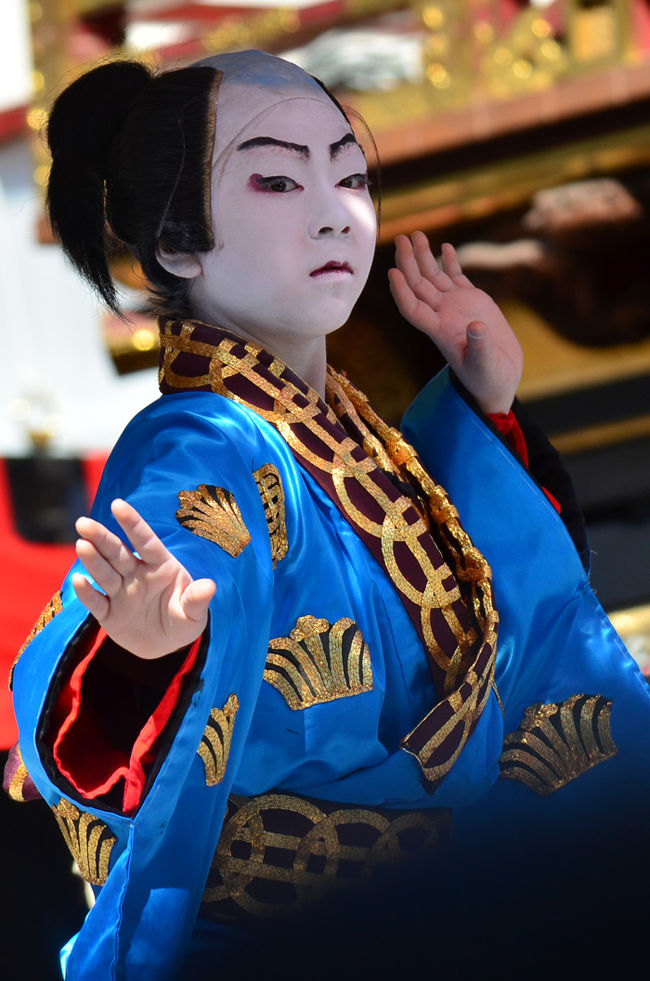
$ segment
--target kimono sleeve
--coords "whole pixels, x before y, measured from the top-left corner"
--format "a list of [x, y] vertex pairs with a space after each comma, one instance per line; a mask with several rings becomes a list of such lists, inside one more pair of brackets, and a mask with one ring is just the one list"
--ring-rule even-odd
[[496, 826], [550, 831], [617, 821], [624, 812], [647, 821], [650, 804], [650, 688], [614, 630], [592, 589], [580, 554], [567, 527], [532, 476], [442, 374], [429, 385], [407, 412], [403, 430], [419, 449], [426, 466], [447, 490], [465, 528], [491, 566], [495, 603], [500, 619], [495, 682], [501, 697], [505, 737], [499, 761], [500, 777], [477, 804], [455, 810], [458, 836]]
[[218, 419], [212, 420], [195, 398], [196, 411], [183, 411], [185, 405], [171, 398], [157, 410], [135, 420], [118, 443], [101, 484], [93, 515], [119, 531], [110, 517], [110, 501], [118, 495], [130, 501], [194, 578], [210, 576], [218, 585], [211, 605], [208, 634], [180, 716], [174, 720], [173, 735], [137, 810], [131, 817], [78, 797], [58, 774], [42, 740], [49, 696], [65, 663], [65, 654], [90, 623], [67, 578], [61, 592], [61, 608], [28, 647], [15, 668], [14, 694], [23, 760], [38, 789], [52, 807], [65, 839], [84, 876], [97, 888], [97, 900], [66, 956], [66, 978], [146, 979], [174, 977], [194, 923], [263, 676], [273, 599], [273, 567], [264, 507], [254, 474], [273, 454], [262, 433], [238, 406], [220, 405]]
[[[469, 413], [479, 427], [484, 427], [494, 437], [493, 444], [495, 448], [499, 445], [510, 455], [513, 465], [524, 466], [531, 480], [561, 515], [561, 519], [572, 539], [585, 569], [589, 571], [590, 555], [584, 518], [576, 497], [572, 482], [557, 451], [520, 402], [516, 399], [511, 410], [519, 437], [512, 440], [499, 424], [497, 420], [483, 413], [473, 397], [448, 369], [443, 369], [422, 391], [405, 412], [402, 428], [406, 436], [415, 447], [434, 478], [445, 484], [440, 472], [445, 472], [448, 461], [454, 457], [455, 449], [449, 437], [454, 430], [447, 431], [447, 426]], [[464, 412], [459, 412], [460, 404], [464, 404]], [[471, 469], [471, 460], [466, 465]]]

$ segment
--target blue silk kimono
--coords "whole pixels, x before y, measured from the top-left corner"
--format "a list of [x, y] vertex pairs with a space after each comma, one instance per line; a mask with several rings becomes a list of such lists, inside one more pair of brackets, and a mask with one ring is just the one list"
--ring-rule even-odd
[[[470, 836], [490, 814], [512, 823], [563, 821], [633, 794], [633, 806], [647, 806], [650, 715], [648, 687], [598, 604], [567, 528], [534, 479], [452, 384], [446, 371], [434, 379], [405, 414], [402, 437], [368, 414], [356, 440], [341, 428], [340, 415], [364, 415], [366, 403], [340, 378], [329, 376], [330, 408], [272, 357], [220, 330], [177, 322], [163, 326], [162, 397], [132, 420], [109, 458], [92, 514], [118, 532], [109, 505], [117, 495], [130, 501], [195, 578], [210, 577], [218, 584], [199, 661], [150, 773], [143, 800], [127, 817], [114, 802], [82, 798], [55, 769], [44, 722], [68, 652], [82, 641], [91, 620], [73, 593], [69, 578], [14, 668], [13, 687], [23, 763], [55, 815], [70, 849], [98, 896], [81, 930], [64, 952], [66, 979], [152, 979], [175, 978], [200, 912], [212, 894], [254, 913], [264, 904], [241, 885], [242, 860], [231, 842], [243, 839], [266, 860], [262, 810], [290, 808], [308, 823], [303, 845], [318, 824], [322, 848], [334, 864], [340, 859], [337, 831], [349, 804], [375, 824], [383, 846], [397, 834], [389, 813], [444, 816], [451, 807], [461, 832]], [[425, 507], [394, 480], [402, 464], [429, 496]], [[422, 549], [445, 537], [442, 558]], [[218, 845], [224, 856], [216, 880], [211, 867]]]

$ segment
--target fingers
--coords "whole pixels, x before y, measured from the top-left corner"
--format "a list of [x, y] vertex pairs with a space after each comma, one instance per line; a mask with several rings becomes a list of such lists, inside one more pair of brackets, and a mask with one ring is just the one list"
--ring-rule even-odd
[[137, 574], [143, 565], [156, 570], [171, 558], [170, 554], [156, 535], [135, 509], [125, 501], [118, 499], [112, 503], [113, 514], [126, 534], [140, 558], [116, 535], [99, 522], [87, 517], [77, 519], [76, 528], [80, 538], [75, 545], [77, 554], [86, 570], [108, 597], [114, 596], [127, 580]]
[[398, 235], [395, 240], [395, 264], [397, 268], [402, 274], [408, 284], [412, 288], [422, 279], [422, 275], [411, 239], [404, 235]]
[[72, 582], [73, 588], [79, 600], [84, 606], [97, 620], [100, 624], [106, 616], [109, 610], [109, 600], [99, 592], [79, 573], [75, 573], [72, 578]]
[[133, 548], [138, 554], [143, 562], [151, 566], [160, 566], [170, 559], [169, 552], [155, 533], [141, 516], [138, 511], [127, 502], [118, 498], [111, 503], [111, 510], [120, 527], [124, 530]]
[[191, 582], [184, 591], [181, 602], [183, 611], [187, 618], [199, 622], [206, 622], [207, 618], [207, 612], [210, 602], [216, 591], [216, 585], [214, 581], [210, 579], [199, 579]]
[[427, 236], [422, 231], [415, 231], [411, 237], [415, 258], [422, 275], [436, 287], [441, 293], [453, 288], [454, 284], [445, 270], [440, 268], [431, 250]]
[[471, 287], [472, 283], [469, 279], [463, 272], [454, 246], [449, 243], [443, 243], [442, 248], [442, 258], [444, 270], [456, 286], [462, 286]]
[[408, 285], [418, 298], [432, 306], [436, 305], [440, 296], [437, 280], [440, 275], [440, 270], [431, 253], [426, 237], [422, 234], [414, 233], [411, 239], [403, 235], [397, 235], [395, 242], [395, 263], [397, 268], [403, 275]]
[[419, 299], [435, 308], [439, 303], [443, 294], [457, 287], [473, 285], [463, 273], [454, 248], [448, 243], [443, 244], [443, 268], [440, 267], [432, 252], [426, 235], [420, 231], [415, 231], [410, 238], [402, 234], [396, 237], [395, 264], [403, 274], [409, 286]]
[[137, 552], [143, 562], [151, 566], [160, 566], [170, 558], [170, 554], [158, 537], [140, 515], [138, 511], [127, 502], [121, 499], [117, 499], [112, 502], [111, 511], [133, 547], [133, 551], [126, 546], [119, 537], [108, 530], [103, 524], [87, 517], [80, 517], [76, 523], [76, 528], [81, 538], [90, 542], [101, 556], [123, 577], [134, 571], [138, 561], [133, 552]]
[[[131, 573], [137, 564], [137, 560], [130, 549], [114, 534], [98, 521], [84, 516], [79, 518], [75, 525], [77, 531], [82, 540], [76, 544], [81, 545], [85, 542], [90, 547], [82, 547], [81, 553], [77, 548], [77, 553], [89, 572], [95, 577], [95, 570], [104, 569], [104, 563], [114, 570], [118, 576], [122, 577]], [[91, 563], [93, 569], [87, 565], [87, 561]], [[103, 564], [97, 560], [105, 560]]]
[[[122, 586], [125, 578], [128, 574], [126, 570], [119, 571], [111, 561], [104, 557], [92, 541], [85, 539], [79, 539], [75, 544], [76, 553], [85, 569], [98, 585], [109, 597], [115, 595]], [[137, 561], [131, 554], [131, 559], [133, 563]]]
[[417, 299], [408, 285], [404, 274], [398, 268], [391, 268], [388, 273], [390, 291], [401, 313], [409, 319], [417, 304]]
[[[396, 268], [389, 270], [389, 281], [391, 292], [401, 314], [419, 329], [429, 332], [437, 330], [439, 321], [436, 309], [442, 294], [430, 279], [424, 275], [419, 265], [422, 261], [433, 276], [437, 267], [430, 252], [426, 238], [420, 233], [424, 243], [418, 242], [418, 254], [412, 240], [403, 235], [397, 235], [395, 242], [395, 258]], [[426, 266], [424, 251], [428, 253], [435, 269]]]
[[408, 284], [404, 275], [399, 269], [390, 269], [388, 274], [390, 291], [402, 316], [417, 328], [431, 334], [437, 331], [439, 324], [438, 315], [431, 305], [420, 300]]
[[471, 281], [463, 272], [454, 246], [450, 243], [442, 243], [442, 269], [436, 260], [431, 250], [427, 236], [422, 231], [414, 231], [410, 238], [404, 235], [396, 236], [396, 265], [404, 274], [412, 289], [422, 276], [437, 290], [444, 292], [456, 286], [472, 286]]

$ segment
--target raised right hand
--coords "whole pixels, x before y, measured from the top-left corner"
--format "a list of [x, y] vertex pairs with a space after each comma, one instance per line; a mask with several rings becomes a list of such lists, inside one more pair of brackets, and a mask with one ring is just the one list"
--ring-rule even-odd
[[474, 286], [463, 272], [454, 248], [447, 242], [442, 247], [442, 265], [438, 264], [431, 251], [427, 237], [419, 230], [410, 236], [398, 235], [396, 239], [396, 266], [389, 271], [390, 289], [402, 316], [434, 342], [466, 389], [475, 397], [484, 413], [507, 413], [510, 409], [522, 374], [523, 354], [521, 346], [502, 312], [488, 294]]
[[87, 517], [80, 517], [75, 525], [80, 538], [76, 544], [76, 552], [84, 567], [103, 591], [96, 589], [80, 574], [74, 574], [72, 582], [76, 595], [116, 644], [143, 659], [155, 659], [189, 645], [203, 633], [207, 624], [209, 604], [216, 590], [216, 584], [210, 579], [193, 580], [185, 568], [165, 547], [161, 541], [135, 509], [124, 500], [115, 499], [110, 509], [133, 547], [133, 551], [103, 525]]

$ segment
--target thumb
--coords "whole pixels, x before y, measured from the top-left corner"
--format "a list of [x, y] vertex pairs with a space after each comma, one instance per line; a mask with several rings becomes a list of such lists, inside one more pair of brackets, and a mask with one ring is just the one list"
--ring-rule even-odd
[[467, 348], [464, 361], [466, 370], [478, 379], [482, 376], [489, 374], [494, 354], [489, 338], [487, 326], [482, 321], [473, 321], [468, 324], [466, 331]]
[[192, 581], [187, 587], [183, 593], [181, 600], [182, 609], [188, 619], [205, 623], [207, 619], [207, 612], [209, 604], [216, 591], [216, 585], [214, 581], [210, 579], [205, 578]]
[[497, 355], [486, 325], [479, 321], [473, 321], [468, 325], [466, 333], [467, 345], [463, 364], [464, 372], [464, 382], [484, 413], [494, 413], [508, 410], [509, 406], [505, 407], [497, 376]]

